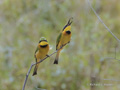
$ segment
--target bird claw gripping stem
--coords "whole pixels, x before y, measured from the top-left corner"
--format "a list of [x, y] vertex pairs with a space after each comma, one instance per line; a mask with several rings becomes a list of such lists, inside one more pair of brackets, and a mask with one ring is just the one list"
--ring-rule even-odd
[[47, 54], [46, 56], [49, 57], [51, 56]]

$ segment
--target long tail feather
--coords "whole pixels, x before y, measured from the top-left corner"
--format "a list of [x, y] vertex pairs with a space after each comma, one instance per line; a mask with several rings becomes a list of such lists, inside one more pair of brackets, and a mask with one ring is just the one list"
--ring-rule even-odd
[[59, 54], [61, 52], [58, 51], [55, 59], [54, 64], [58, 64]]
[[58, 59], [55, 58], [54, 64], [58, 64]]
[[33, 75], [31, 76], [37, 75], [37, 72], [38, 64], [37, 64], [34, 69]]

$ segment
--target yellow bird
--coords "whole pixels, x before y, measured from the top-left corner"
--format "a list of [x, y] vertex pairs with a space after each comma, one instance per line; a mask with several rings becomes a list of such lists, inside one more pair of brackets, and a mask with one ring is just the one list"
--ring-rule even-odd
[[[38, 62], [40, 61], [40, 60], [45, 58], [45, 56], [49, 56], [47, 54], [49, 50], [49, 45], [47, 41], [43, 36], [41, 39], [40, 37], [40, 40], [34, 55], [37, 63]], [[37, 71], [39, 64], [36, 64], [35, 68], [34, 69], [33, 76], [36, 75], [37, 75]]]
[[[70, 18], [67, 24], [64, 26], [64, 28], [63, 28], [62, 32], [59, 34], [59, 36], [57, 37], [57, 41], [56, 41], [56, 50], [58, 50], [57, 54], [55, 59], [54, 64], [58, 64], [59, 54], [60, 52], [63, 48], [61, 48], [63, 46], [66, 44], [70, 42], [71, 39], [71, 23], [72, 23], [72, 20], [73, 18]], [[61, 49], [60, 48], [61, 48]], [[59, 50], [58, 49], [59, 49]]]

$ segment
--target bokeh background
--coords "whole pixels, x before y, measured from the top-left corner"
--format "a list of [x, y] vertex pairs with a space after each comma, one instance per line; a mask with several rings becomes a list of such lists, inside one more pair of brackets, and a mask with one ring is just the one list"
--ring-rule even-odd
[[[0, 90], [21, 90], [24, 82], [25, 76], [31, 64], [35, 62], [34, 53], [40, 37], [46, 37], [50, 44], [51, 50], [50, 48], [49, 54], [55, 51], [55, 45], [56, 39], [59, 33], [67, 22], [70, 17], [74, 18], [72, 26], [72, 38], [70, 44], [66, 46], [60, 55], [60, 58], [58, 66], [53, 64], [55, 58], [55, 54], [40, 64], [37, 76], [32, 77], [33, 68], [31, 72], [28, 79], [25, 90], [116, 90], [120, 89], [120, 61], [115, 59], [120, 59], [120, 51], [119, 44], [116, 40], [105, 28], [99, 21], [89, 6], [87, 0], [0, 0]], [[120, 19], [120, 0], [90, 0], [94, 8], [101, 18], [102, 18], [104, 22], [115, 35], [120, 39], [120, 27], [119, 23]], [[114, 52], [116, 47], [116, 53]], [[90, 85], [94, 83], [96, 85]]]

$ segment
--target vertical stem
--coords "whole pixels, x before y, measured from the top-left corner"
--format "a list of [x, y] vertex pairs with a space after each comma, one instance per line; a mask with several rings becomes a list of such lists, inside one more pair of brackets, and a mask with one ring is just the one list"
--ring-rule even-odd
[[26, 75], [25, 81], [24, 82], [23, 89], [21, 90], [25, 90], [25, 86], [29, 75], [32, 68], [34, 64], [31, 64], [31, 67], [29, 69], [27, 74]]

